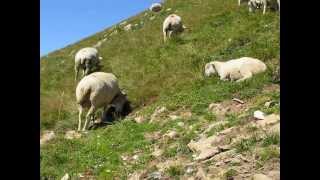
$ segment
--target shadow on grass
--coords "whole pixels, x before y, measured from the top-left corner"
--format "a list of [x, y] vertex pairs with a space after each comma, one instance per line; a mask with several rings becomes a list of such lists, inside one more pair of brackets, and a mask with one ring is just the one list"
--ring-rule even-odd
[[110, 107], [105, 114], [105, 116], [99, 119], [101, 119], [100, 121], [96, 123], [92, 123], [89, 128], [89, 130], [93, 130], [99, 128], [104, 127], [108, 125], [112, 125], [114, 123], [123, 119], [132, 112], [133, 108], [132, 109], [131, 102], [129, 101], [127, 101], [124, 106], [123, 109], [123, 111], [117, 114], [114, 107]]

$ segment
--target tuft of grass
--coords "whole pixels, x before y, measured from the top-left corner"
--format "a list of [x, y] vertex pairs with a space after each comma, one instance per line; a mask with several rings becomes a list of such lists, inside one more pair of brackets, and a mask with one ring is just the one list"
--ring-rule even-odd
[[243, 139], [238, 143], [235, 145], [236, 152], [240, 153], [248, 151], [253, 147], [259, 142], [259, 138], [255, 135], [253, 135], [253, 136], [247, 139]]
[[270, 133], [269, 135], [268, 133], [264, 139], [263, 138], [262, 145], [265, 147], [272, 145], [280, 145], [280, 134], [278, 133]]
[[183, 168], [180, 166], [173, 166], [169, 167], [166, 171], [169, 175], [170, 177], [175, 179], [179, 179], [179, 176], [183, 174]]

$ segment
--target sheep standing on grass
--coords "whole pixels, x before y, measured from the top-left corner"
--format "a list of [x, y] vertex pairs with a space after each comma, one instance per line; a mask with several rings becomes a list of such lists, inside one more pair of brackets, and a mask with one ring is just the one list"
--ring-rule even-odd
[[104, 111], [104, 115], [111, 103], [117, 112], [121, 113], [123, 107], [126, 102], [126, 95], [121, 92], [118, 85], [118, 80], [113, 74], [109, 73], [100, 72], [96, 72], [84, 77], [78, 84], [76, 90], [76, 99], [79, 106], [79, 114], [78, 131], [81, 131], [81, 119], [84, 108], [89, 109], [87, 114], [85, 123], [82, 130], [84, 131], [85, 131], [89, 119], [94, 121], [94, 115], [97, 109], [103, 107]]
[[267, 69], [266, 65], [261, 61], [257, 59], [248, 57], [242, 57], [242, 58], [231, 60], [225, 62], [215, 61], [210, 62], [205, 65], [205, 76], [209, 76], [216, 73], [220, 76], [220, 80], [226, 80], [230, 79], [232, 81], [236, 80], [236, 82], [240, 82], [246, 79], [250, 78], [255, 74], [263, 72]]
[[279, 10], [280, 12], [280, 0], [249, 0], [248, 4], [249, 10], [249, 12], [253, 12], [256, 9], [261, 9], [263, 6], [263, 14], [265, 14], [266, 10], [268, 4], [270, 4], [271, 7], [273, 4], [277, 4]]
[[182, 23], [181, 17], [175, 14], [172, 14], [168, 16], [163, 23], [163, 29], [164, 41], [166, 41], [168, 37], [171, 38], [173, 34], [174, 35], [175, 35], [184, 31], [186, 28]]
[[161, 11], [162, 7], [163, 6], [159, 3], [154, 3], [150, 6], [149, 10], [154, 12], [158, 12]]
[[[82, 77], [91, 73], [95, 70], [99, 70], [101, 68], [100, 61], [103, 58], [98, 56], [98, 52], [96, 48], [88, 47], [87, 47], [78, 51], [75, 56], [75, 81], [76, 81], [78, 77], [78, 73], [81, 68], [83, 71]], [[95, 68], [97, 69], [94, 69]]]

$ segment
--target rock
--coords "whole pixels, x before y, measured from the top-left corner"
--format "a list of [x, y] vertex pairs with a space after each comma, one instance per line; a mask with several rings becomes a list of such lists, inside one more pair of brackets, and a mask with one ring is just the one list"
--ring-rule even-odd
[[184, 125], [184, 123], [182, 122], [178, 122], [177, 125], [181, 127], [185, 126]]
[[149, 10], [150, 8], [150, 11], [157, 12], [161, 11], [162, 7], [163, 6], [159, 3], [154, 3], [150, 6]]
[[275, 114], [272, 114], [267, 116], [263, 119], [265, 120], [262, 120], [255, 122], [259, 125], [257, 126], [264, 127], [268, 125], [271, 125], [276, 124], [279, 120], [280, 122], [280, 116]]
[[67, 173], [60, 179], [63, 180], [69, 180], [70, 178], [69, 174]]
[[102, 42], [100, 41], [98, 41], [97, 44], [96, 44], [92, 47], [99, 48], [102, 44]]
[[138, 116], [134, 118], [134, 121], [138, 123], [143, 123], [146, 119], [142, 116]]
[[168, 137], [169, 139], [173, 139], [177, 137], [178, 137], [178, 133], [176, 131], [172, 130], [168, 131], [165, 135], [164, 133], [163, 137]]
[[127, 31], [133, 30], [132, 29], [132, 24], [127, 24], [129, 25], [124, 26], [124, 30]]
[[195, 152], [199, 152], [199, 155], [195, 158], [193, 159], [200, 161], [205, 160], [221, 152], [223, 150], [217, 146], [213, 146], [213, 144], [215, 144], [221, 141], [225, 137], [219, 136], [214, 136], [214, 135], [207, 138], [206, 137], [202, 137], [198, 142], [196, 142], [192, 140], [191, 141], [187, 146], [193, 151]]
[[216, 128], [216, 127], [225, 125], [227, 122], [228, 121], [217, 121], [219, 122], [215, 122], [209, 125], [207, 129], [202, 133], [205, 134], [211, 130], [212, 128]]
[[168, 111], [166, 107], [157, 107], [153, 114], [152, 114], [150, 118], [150, 122], [152, 122], [156, 121], [157, 117], [158, 118], [166, 112]]
[[230, 162], [233, 164], [237, 164], [241, 163], [241, 160], [237, 158], [233, 158]]
[[254, 118], [259, 119], [257, 120], [261, 120], [265, 119], [265, 116], [263, 112], [259, 111], [255, 111], [254, 114]]
[[274, 170], [275, 171], [271, 171], [268, 173], [268, 177], [270, 177], [274, 180], [280, 180], [280, 171]]
[[67, 131], [65, 135], [65, 139], [71, 139], [69, 140], [81, 138], [82, 135], [79, 133], [73, 130], [69, 130], [71, 131]]
[[154, 171], [156, 172], [153, 172], [149, 174], [147, 179], [158, 180], [160, 180], [162, 177], [162, 173], [158, 171]]
[[172, 8], [167, 8], [166, 10], [167, 12], [172, 10]]
[[155, 19], [155, 16], [153, 16], [149, 18], [150, 20], [151, 21]]
[[254, 176], [253, 174], [252, 180], [273, 180], [267, 176], [263, 174], [255, 174]]
[[56, 137], [54, 131], [44, 131], [44, 132], [41, 138], [40, 139], [40, 145], [42, 145], [55, 138]]

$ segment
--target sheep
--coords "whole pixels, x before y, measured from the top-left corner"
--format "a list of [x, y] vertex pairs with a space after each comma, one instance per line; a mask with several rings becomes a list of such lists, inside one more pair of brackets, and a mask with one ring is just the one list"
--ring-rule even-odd
[[[270, 4], [271, 6], [274, 2], [275, 4], [275, 0], [249, 0], [248, 4], [249, 10], [249, 12], [253, 12], [256, 9], [261, 9], [259, 8], [263, 7], [263, 14], [265, 14], [267, 5]], [[280, 0], [276, 0], [278, 1], [276, 2], [278, 6], [279, 12], [280, 10]]]
[[84, 109], [89, 109], [86, 118], [82, 131], [85, 131], [89, 119], [94, 121], [94, 115], [96, 110], [103, 107], [104, 113], [105, 113], [108, 107], [112, 104], [117, 112], [121, 113], [122, 107], [125, 103], [127, 99], [125, 94], [123, 94], [119, 88], [118, 83], [116, 76], [110, 73], [100, 72], [94, 72], [84, 77], [78, 84], [76, 88], [76, 99], [78, 106], [79, 114], [78, 131], [82, 130], [81, 129], [81, 120], [82, 114]]
[[78, 75], [79, 70], [82, 69], [83, 71], [82, 77], [83, 76], [87, 75], [92, 72], [94, 72], [93, 71], [95, 67], [97, 71], [98, 70], [101, 68], [100, 61], [103, 58], [98, 56], [98, 52], [96, 48], [91, 47], [87, 47], [82, 49], [81, 49], [76, 53], [75, 58], [75, 68], [74, 66], [75, 72], [75, 81], [77, 81]]
[[224, 81], [229, 79], [232, 81], [236, 80], [236, 82], [240, 82], [252, 77], [255, 73], [256, 74], [263, 72], [267, 69], [266, 65], [261, 61], [257, 59], [249, 57], [242, 57], [242, 58], [230, 60], [225, 62], [218, 61], [214, 61], [210, 62], [205, 65], [205, 76], [209, 77], [211, 75], [216, 73], [220, 76], [220, 80]]
[[175, 14], [172, 14], [168, 16], [163, 23], [163, 29], [164, 41], [168, 40], [167, 39], [168, 36], [170, 39], [173, 34], [177, 34], [183, 32], [186, 28], [182, 23], [181, 17]]
[[149, 10], [154, 12], [158, 12], [161, 11], [162, 7], [163, 6], [159, 3], [154, 3], [150, 6]]

